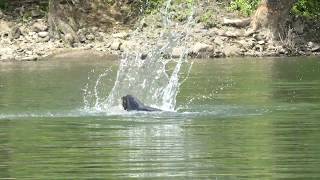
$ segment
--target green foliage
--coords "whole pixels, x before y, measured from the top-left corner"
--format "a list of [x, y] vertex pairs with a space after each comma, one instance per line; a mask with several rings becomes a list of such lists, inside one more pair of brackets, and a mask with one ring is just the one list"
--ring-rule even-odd
[[6, 9], [8, 6], [8, 4], [7, 0], [0, 0], [0, 9]]
[[156, 11], [162, 6], [165, 1], [166, 0], [143, 0], [144, 7], [143, 7], [146, 13], [152, 13]]
[[105, 3], [114, 4], [115, 2], [115, 0], [104, 0], [103, 2]]
[[[310, 18], [320, 18], [320, 1], [318, 0], [299, 0], [293, 9], [293, 13], [298, 15]], [[255, 11], [257, 7], [260, 2], [260, 0], [233, 0], [230, 4], [230, 9], [233, 10], [239, 11], [244, 15], [249, 16]]]
[[[194, 0], [172, 0], [169, 8], [170, 16], [175, 19], [182, 22], [183, 21], [185, 21], [192, 13], [192, 7], [194, 7]], [[167, 0], [143, 0], [144, 4], [143, 9], [144, 7], [144, 12], [147, 14], [157, 13], [163, 9], [167, 4]]]
[[261, 0], [235, 0], [231, 2], [230, 7], [231, 10], [235, 10], [240, 11], [243, 15], [248, 16], [249, 16], [254, 12], [258, 5], [260, 1]]
[[215, 21], [216, 23], [216, 15], [213, 10], [208, 10], [208, 11], [204, 13], [204, 14], [200, 16], [200, 22], [202, 22], [206, 28], [211, 28], [216, 26]]
[[194, 1], [192, 0], [177, 0], [172, 4], [171, 9], [171, 11], [174, 12], [174, 18], [179, 21], [182, 22], [186, 20], [192, 15], [193, 11], [192, 12], [194, 5]]
[[[143, 0], [142, 3], [144, 4], [144, 8], [146, 13], [151, 13], [160, 10], [160, 8], [168, 1], [166, 0]], [[194, 4], [194, 0], [175, 0], [171, 2], [171, 4], [173, 8], [177, 8], [176, 11], [179, 7], [177, 6], [181, 5], [185, 5], [186, 7], [186, 9], [182, 10], [185, 12], [181, 12], [181, 14], [177, 16], [178, 21], [180, 18], [181, 20], [185, 18], [183, 17], [188, 15], [185, 14], [189, 14], [190, 10], [190, 8], [188, 8]]]
[[299, 0], [299, 2], [294, 6], [293, 11], [295, 14], [310, 18], [315, 18], [319, 19], [320, 17], [320, 1], [318, 0]]

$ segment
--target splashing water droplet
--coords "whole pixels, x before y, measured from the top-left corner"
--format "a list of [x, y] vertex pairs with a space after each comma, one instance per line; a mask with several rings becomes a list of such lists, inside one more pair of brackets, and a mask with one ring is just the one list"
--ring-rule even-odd
[[[102, 78], [107, 76], [108, 72], [101, 74], [98, 78], [92, 91], [88, 91], [88, 86], [86, 86], [84, 91], [86, 95], [84, 99], [85, 106], [85, 110], [93, 109], [97, 111], [102, 111], [111, 113], [122, 110], [121, 101], [121, 97], [130, 94], [135, 96], [143, 102], [148, 105], [168, 111], [175, 111], [176, 99], [181, 85], [186, 79], [191, 71], [192, 63], [188, 63], [187, 59], [188, 53], [187, 43], [190, 38], [189, 27], [194, 23], [193, 14], [189, 17], [188, 22], [184, 24], [183, 32], [175, 30], [170, 19], [173, 13], [167, 12], [170, 10], [171, 0], [168, 0], [165, 7], [164, 20], [165, 32], [161, 33], [159, 41], [165, 41], [164, 45], [159, 47], [155, 46], [151, 49], [147, 56], [142, 57], [142, 52], [137, 52], [129, 54], [125, 54], [121, 60], [117, 74], [116, 80], [112, 89], [107, 97], [102, 97], [99, 93], [99, 86]], [[164, 53], [171, 53], [176, 46], [185, 47], [179, 59], [169, 58], [164, 57]], [[180, 72], [183, 65], [189, 66], [186, 78], [180, 83]], [[169, 63], [174, 65], [173, 71], [168, 70]], [[94, 98], [94, 103], [88, 103], [92, 101], [87, 98]]]

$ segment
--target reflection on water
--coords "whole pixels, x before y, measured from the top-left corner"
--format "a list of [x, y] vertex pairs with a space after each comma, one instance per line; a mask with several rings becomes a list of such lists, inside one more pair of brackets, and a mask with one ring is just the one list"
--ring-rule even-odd
[[[136, 178], [165, 179], [319, 179], [320, 153], [319, 139], [320, 135], [320, 62], [315, 58], [303, 59], [288, 58], [286, 59], [232, 59], [199, 61], [194, 64], [189, 79], [184, 83], [178, 96], [178, 112], [146, 113], [120, 113], [116, 114], [90, 113], [82, 111], [82, 89], [87, 82], [88, 72], [93, 79], [107, 68], [113, 69], [110, 78], [106, 79], [106, 91], [112, 87], [116, 71], [116, 62], [94, 62], [41, 62], [37, 64], [26, 64], [0, 65], [0, 179], [16, 178], [21, 179], [120, 179]], [[92, 68], [97, 73], [92, 73]]]

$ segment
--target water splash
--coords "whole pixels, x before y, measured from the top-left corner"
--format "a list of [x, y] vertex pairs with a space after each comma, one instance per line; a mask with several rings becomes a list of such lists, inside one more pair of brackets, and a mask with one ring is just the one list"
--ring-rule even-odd
[[[104, 78], [108, 78], [111, 72], [111, 68], [107, 68], [103, 73], [99, 74], [99, 75], [94, 82], [94, 84], [90, 86], [89, 82], [90, 82], [91, 77], [89, 73], [88, 77], [88, 81], [89, 81], [82, 90], [83, 90], [83, 95], [84, 109], [85, 111], [89, 111], [93, 109], [92, 107], [94, 107], [95, 111], [102, 111], [101, 106], [101, 105], [104, 101], [103, 97], [106, 95], [102, 94], [103, 90], [104, 91], [103, 85], [104, 81], [103, 80]], [[95, 73], [95, 72], [94, 68], [91, 72], [91, 73]]]
[[[101, 79], [108, 75], [107, 71], [99, 76], [92, 91], [89, 91], [87, 86], [85, 89], [84, 101], [85, 105], [85, 110], [111, 112], [122, 110], [121, 101], [121, 97], [130, 94], [135, 96], [143, 102], [148, 105], [168, 111], [174, 111], [176, 104], [176, 98], [179, 92], [181, 84], [185, 81], [180, 81], [181, 71], [184, 65], [189, 66], [186, 77], [187, 78], [192, 66], [192, 63], [188, 63], [188, 47], [187, 43], [190, 39], [189, 32], [190, 26], [194, 25], [193, 12], [183, 26], [179, 31], [174, 28], [174, 22], [171, 20], [172, 12], [170, 12], [171, 0], [168, 0], [164, 9], [163, 15], [163, 21], [164, 29], [159, 38], [158, 42], [165, 42], [164, 45], [156, 45], [152, 47], [145, 58], [142, 58], [142, 52], [134, 52], [130, 54], [125, 54], [121, 59], [115, 83], [108, 96], [102, 98], [99, 94], [98, 87], [101, 83]], [[183, 47], [181, 51], [179, 59], [173, 59], [171, 55], [175, 47]], [[132, 37], [137, 33], [137, 29], [133, 34]], [[88, 103], [93, 101], [95, 103]]]

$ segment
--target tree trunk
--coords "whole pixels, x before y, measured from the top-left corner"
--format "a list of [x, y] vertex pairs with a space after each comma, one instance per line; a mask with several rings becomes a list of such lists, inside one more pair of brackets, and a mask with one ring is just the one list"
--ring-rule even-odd
[[266, 28], [270, 29], [274, 38], [278, 39], [279, 37], [283, 37], [285, 32], [285, 27], [286, 22], [288, 19], [290, 11], [295, 3], [298, 1], [296, 0], [262, 0], [261, 4], [260, 5], [253, 16], [251, 24], [254, 31], [258, 30], [260, 28]]

